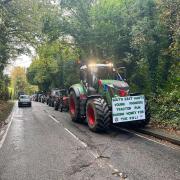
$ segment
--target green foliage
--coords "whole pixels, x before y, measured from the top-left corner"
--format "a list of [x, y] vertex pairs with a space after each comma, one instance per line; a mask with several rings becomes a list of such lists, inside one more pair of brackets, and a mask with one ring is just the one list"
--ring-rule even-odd
[[176, 129], [180, 129], [180, 110], [179, 112], [180, 106], [180, 99], [179, 101], [180, 94], [179, 89], [176, 88], [170, 92], [163, 92], [158, 96], [151, 99], [151, 106], [154, 122], [154, 123], [158, 124], [162, 127], [167, 127]]
[[3, 71], [7, 64], [21, 54], [29, 53], [29, 47], [31, 46], [38, 47], [36, 46], [46, 38], [41, 34], [42, 24], [42, 17], [51, 5], [51, 3], [49, 0], [45, 1], [27, 0], [1, 0], [0, 3], [0, 88], [0, 92], [1, 98], [5, 98], [8, 96], [3, 91], [9, 92], [3, 89], [7, 86], [4, 80]]
[[5, 120], [6, 120], [11, 112], [14, 105], [14, 102], [6, 101], [4, 101], [0, 100], [0, 128], [5, 124]]
[[8, 76], [0, 74], [0, 100], [8, 100], [9, 98], [9, 96], [8, 87], [10, 83], [10, 78], [9, 80]]
[[34, 85], [38, 85], [41, 90], [47, 90], [49, 87], [52, 81], [53, 75], [57, 73], [57, 66], [58, 68], [57, 62], [56, 62], [52, 59], [34, 59], [29, 69], [28, 70], [27, 77], [30, 83]]
[[11, 93], [10, 91], [12, 97], [10, 98], [17, 98], [19, 92], [23, 92], [27, 94], [31, 94], [37, 91], [38, 90], [36, 86], [33, 86], [31, 85], [27, 82], [26, 73], [25, 69], [21, 67], [14, 67], [11, 73], [11, 83], [10, 87]]
[[37, 53], [38, 51], [38, 57], [35, 59], [33, 61], [27, 72], [27, 77], [30, 83], [36, 85], [38, 85], [40, 90], [45, 91], [46, 91], [53, 87], [59, 87], [63, 88], [65, 87], [69, 87], [72, 83], [77, 82], [78, 76], [78, 72], [77, 74], [78, 69], [76, 68], [75, 63], [78, 57], [78, 51], [67, 44], [64, 42], [54, 41], [52, 42], [46, 43], [38, 48]]

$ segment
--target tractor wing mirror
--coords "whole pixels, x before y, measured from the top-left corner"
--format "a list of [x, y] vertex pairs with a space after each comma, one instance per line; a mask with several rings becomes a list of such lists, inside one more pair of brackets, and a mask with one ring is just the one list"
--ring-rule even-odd
[[119, 75], [120, 74], [124, 81], [126, 81], [127, 77], [126, 68], [124, 67], [119, 67], [118, 70]]

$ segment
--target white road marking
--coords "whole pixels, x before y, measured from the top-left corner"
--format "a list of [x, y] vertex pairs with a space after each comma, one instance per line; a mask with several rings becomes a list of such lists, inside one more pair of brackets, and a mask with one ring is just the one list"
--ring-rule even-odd
[[109, 167], [113, 169], [113, 166], [110, 164], [108, 164]]
[[[69, 129], [65, 128], [64, 127], [65, 131], [66, 131], [75, 139], [83, 146], [86, 148], [88, 147], [88, 145], [77, 137], [76, 135], [72, 133]], [[87, 150], [87, 152], [88, 152], [96, 159], [98, 159], [100, 157], [98, 153], [91, 150]], [[109, 164], [105, 163], [103, 164], [107, 164], [114, 172], [118, 172], [120, 171], [112, 166], [114, 165], [112, 165], [108, 163]], [[55, 121], [57, 123], [59, 123], [59, 121], [58, 121], [51, 115], [48, 116]], [[99, 166], [101, 167], [100, 163]]]
[[96, 153], [90, 150], [88, 152], [93, 155], [96, 159], [99, 157], [98, 153], [94, 154]]
[[55, 119], [52, 115], [49, 115], [49, 117], [57, 123], [59, 123], [59, 121]]
[[132, 133], [139, 137], [143, 138], [149, 141], [162, 145], [168, 147], [168, 148], [177, 149], [177, 148], [172, 147], [163, 143], [157, 141], [147, 137], [139, 134], [133, 131], [128, 130], [123, 128], [117, 128], [124, 131], [125, 131], [129, 133]]
[[69, 130], [67, 128], [63, 128], [71, 135], [78, 141], [85, 147], [87, 147], [87, 144], [82, 141], [75, 135]]
[[[87, 144], [82, 141], [75, 135], [69, 130], [66, 128], [64, 128], [65, 130], [77, 140], [85, 147], [87, 147]], [[93, 150], [86, 150], [96, 159], [98, 159], [100, 157], [98, 153], [96, 152], [91, 151]], [[118, 172], [120, 171], [112, 166], [114, 165], [108, 164], [107, 164], [113, 171]], [[101, 168], [101, 164], [98, 163], [98, 164]], [[104, 163], [102, 164], [106, 164], [107, 163]]]
[[[0, 142], [0, 149], [1, 149], [3, 145], [7, 135], [10, 127], [13, 119], [14, 117], [14, 109], [13, 107], [12, 113], [9, 115], [11, 116], [10, 121], [8, 124], [6, 131], [3, 136], [1, 141]], [[14, 106], [15, 106], [15, 105], [14, 104]]]
[[0, 132], [0, 136], [4, 134], [5, 130], [3, 130]]

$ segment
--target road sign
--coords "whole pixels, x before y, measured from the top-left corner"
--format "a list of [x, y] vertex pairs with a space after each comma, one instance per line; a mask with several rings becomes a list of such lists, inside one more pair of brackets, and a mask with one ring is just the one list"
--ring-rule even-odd
[[130, 121], [143, 120], [145, 119], [145, 99], [144, 95], [139, 95], [141, 96], [132, 96], [120, 97], [116, 97], [112, 98], [112, 109], [113, 123], [126, 122]]

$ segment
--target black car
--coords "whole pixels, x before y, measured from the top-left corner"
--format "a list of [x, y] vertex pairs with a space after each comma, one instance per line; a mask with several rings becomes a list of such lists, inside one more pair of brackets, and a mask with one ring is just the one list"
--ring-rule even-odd
[[59, 110], [59, 108], [61, 112], [64, 110], [66, 110], [67, 112], [68, 108], [68, 103], [69, 105], [68, 101], [69, 103], [68, 91], [65, 89], [60, 89], [59, 94], [59, 96], [56, 96], [54, 103], [54, 108], [55, 110]]
[[49, 94], [48, 97], [48, 104], [50, 107], [54, 107], [54, 103], [56, 99], [56, 98], [60, 96], [60, 89], [52, 89]]

